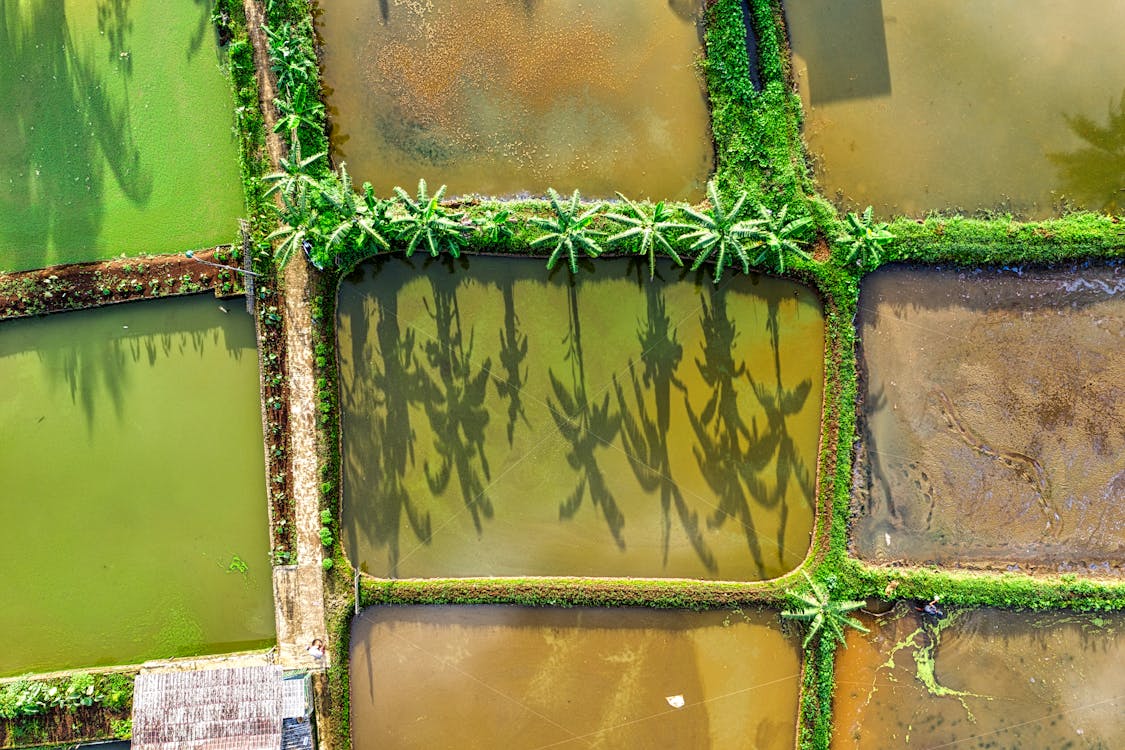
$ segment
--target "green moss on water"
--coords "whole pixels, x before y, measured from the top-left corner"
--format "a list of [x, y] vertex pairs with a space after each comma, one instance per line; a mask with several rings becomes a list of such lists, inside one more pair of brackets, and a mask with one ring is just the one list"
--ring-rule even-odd
[[30, 3], [0, 0], [4, 23], [0, 28], [0, 121], [5, 134], [0, 163], [0, 270], [19, 270], [126, 255], [179, 252], [229, 242], [236, 234], [235, 220], [243, 210], [229, 85], [220, 69], [222, 58], [210, 20], [211, 2], [116, 4], [103, 13], [93, 0]]

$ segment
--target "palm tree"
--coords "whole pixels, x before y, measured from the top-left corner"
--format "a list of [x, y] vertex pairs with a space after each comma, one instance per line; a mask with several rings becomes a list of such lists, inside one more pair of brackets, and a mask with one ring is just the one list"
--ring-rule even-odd
[[836, 237], [836, 243], [846, 249], [845, 264], [855, 261], [857, 266], [866, 267], [873, 267], [880, 262], [882, 248], [894, 240], [896, 236], [889, 231], [887, 222], [876, 223], [873, 218], [873, 206], [868, 206], [861, 216], [849, 211], [846, 217], [844, 232]]
[[294, 89], [286, 89], [286, 96], [278, 97], [275, 101], [280, 116], [274, 128], [274, 132], [282, 132], [293, 131], [303, 126], [316, 130], [320, 129], [325, 113], [323, 104], [314, 97], [310, 97], [307, 86], [299, 85]]
[[751, 235], [757, 224], [754, 220], [738, 221], [748, 194], [742, 191], [730, 211], [724, 211], [715, 181], [709, 181], [707, 189], [710, 207], [706, 214], [685, 206], [683, 210], [693, 222], [694, 230], [680, 237], [681, 242], [693, 241], [688, 250], [697, 254], [691, 270], [696, 270], [714, 254], [715, 258], [714, 283], [719, 282], [726, 266], [730, 264], [733, 256], [737, 257], [742, 263], [744, 274], [749, 272], [748, 246], [743, 241]]
[[437, 257], [443, 249], [455, 258], [459, 257], [461, 247], [466, 239], [467, 228], [463, 221], [463, 213], [453, 213], [441, 205], [447, 186], [442, 185], [434, 195], [428, 195], [426, 181], [422, 178], [419, 182], [417, 198], [413, 198], [400, 187], [396, 186], [394, 190], [406, 212], [405, 216], [397, 217], [391, 221], [391, 228], [397, 238], [407, 242], [406, 256], [410, 257], [420, 245], [424, 245], [432, 257]]
[[832, 638], [846, 645], [844, 634], [845, 625], [866, 633], [870, 630], [848, 613], [864, 606], [864, 601], [844, 601], [832, 600], [825, 586], [811, 579], [806, 571], [802, 571], [810, 587], [809, 591], [788, 590], [787, 595], [791, 598], [792, 606], [781, 613], [782, 618], [798, 620], [809, 623], [808, 631], [801, 647], [806, 648], [816, 635], [823, 630]]
[[290, 131], [290, 147], [288, 157], [281, 157], [279, 161], [280, 171], [266, 176], [263, 181], [270, 184], [264, 195], [268, 197], [280, 191], [283, 195], [292, 198], [298, 189], [306, 189], [316, 186], [316, 180], [310, 175], [310, 167], [318, 161], [326, 156], [326, 152], [320, 152], [307, 158], [302, 158], [300, 142], [295, 129]]
[[617, 244], [628, 240], [635, 240], [634, 251], [639, 255], [647, 255], [649, 262], [650, 280], [655, 278], [656, 251], [659, 249], [672, 258], [676, 264], [682, 266], [682, 262], [673, 245], [680, 237], [670, 235], [675, 230], [690, 229], [687, 224], [671, 221], [673, 210], [666, 207], [663, 201], [657, 203], [650, 213], [642, 206], [632, 202], [618, 191], [617, 196], [625, 203], [628, 214], [608, 213], [607, 218], [626, 225], [626, 229], [607, 238], [606, 242], [611, 245]]
[[[366, 201], [359, 200], [353, 189], [352, 182], [345, 163], [341, 163], [338, 177], [334, 176], [324, 181], [321, 194], [334, 211], [334, 225], [328, 235], [325, 248], [329, 256], [335, 251], [337, 255], [350, 247], [361, 248], [369, 242], [384, 250], [389, 248], [389, 243], [383, 235], [385, 224], [380, 216], [370, 210]], [[317, 263], [317, 268], [322, 268], [323, 263]]]
[[547, 270], [552, 270], [563, 252], [567, 253], [571, 274], [577, 274], [579, 252], [584, 252], [591, 257], [596, 257], [604, 251], [596, 239], [601, 233], [591, 230], [589, 226], [601, 209], [600, 204], [594, 206], [583, 213], [579, 214], [580, 194], [575, 190], [569, 203], [563, 204], [559, 195], [553, 188], [548, 188], [548, 194], [555, 216], [550, 218], [534, 217], [531, 220], [535, 225], [547, 231], [529, 243], [534, 248], [551, 243], [555, 245], [547, 264]]
[[794, 253], [811, 260], [811, 256], [798, 245], [796, 238], [799, 232], [813, 222], [809, 215], [786, 222], [788, 205], [775, 212], [763, 205], [758, 208], [759, 218], [751, 233], [755, 244], [761, 248], [761, 252], [755, 260], [753, 265], [760, 265], [764, 260], [772, 258], [772, 263], [780, 273], [785, 273], [785, 262], [787, 253]]

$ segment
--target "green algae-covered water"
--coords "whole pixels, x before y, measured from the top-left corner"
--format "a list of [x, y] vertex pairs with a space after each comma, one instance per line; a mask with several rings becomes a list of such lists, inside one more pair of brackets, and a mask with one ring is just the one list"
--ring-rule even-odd
[[378, 576], [591, 575], [753, 580], [775, 577], [799, 565], [810, 545], [822, 386], [823, 319], [818, 299], [807, 287], [774, 278], [733, 276], [716, 289], [708, 277], [661, 263], [656, 283], [627, 260], [602, 261], [573, 279], [564, 270], [548, 276], [540, 260], [475, 258], [452, 267], [440, 262], [390, 260], [365, 264], [341, 284], [338, 315], [342, 382], [345, 546], [359, 566]]
[[163, 2], [153, 0], [0, 0], [0, 154], [0, 270], [16, 270], [143, 253], [173, 253], [230, 241], [243, 208], [230, 85], [219, 68], [220, 55], [210, 21], [211, 0]]
[[380, 194], [389, 194], [395, 184], [410, 190], [423, 176], [436, 186], [447, 182], [452, 194], [543, 194], [550, 185], [569, 194], [575, 187], [590, 195], [610, 198], [619, 190], [632, 197], [693, 200], [700, 197], [714, 161], [703, 78], [696, 66], [701, 55], [701, 0], [426, 0], [336, 0], [323, 4], [317, 27], [324, 41], [323, 61], [335, 161], [344, 161], [358, 180], [369, 180]]
[[513, 607], [379, 607], [367, 610], [353, 623], [351, 647], [351, 729], [355, 750], [393, 748], [659, 748], [791, 750], [795, 743], [800, 657], [797, 639], [782, 632], [776, 612], [677, 612], [628, 609], [532, 609]]
[[212, 296], [133, 303], [95, 310], [0, 323], [0, 555], [0, 675], [140, 661], [151, 658], [227, 651], [270, 644], [274, 630], [255, 343], [251, 320], [236, 307], [225, 315]]

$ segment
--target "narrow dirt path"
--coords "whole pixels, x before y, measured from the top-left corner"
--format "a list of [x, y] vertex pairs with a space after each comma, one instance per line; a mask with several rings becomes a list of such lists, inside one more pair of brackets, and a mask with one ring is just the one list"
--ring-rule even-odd
[[[306, 650], [314, 638], [327, 639], [325, 617], [322, 564], [323, 552], [319, 536], [319, 490], [314, 407], [316, 400], [308, 291], [309, 283], [307, 263], [301, 253], [296, 253], [286, 268], [283, 279], [286, 347], [286, 372], [289, 388], [288, 418], [289, 440], [290, 495], [294, 505], [297, 545], [297, 565], [276, 566], [273, 571], [275, 615], [278, 643], [278, 662], [285, 667], [319, 668], [327, 665], [328, 656], [316, 661]], [[265, 19], [262, 7], [254, 0], [243, 0], [253, 50], [271, 168], [278, 171], [283, 145], [273, 129], [276, 119], [274, 104], [276, 89], [269, 69], [268, 44], [262, 26]]]

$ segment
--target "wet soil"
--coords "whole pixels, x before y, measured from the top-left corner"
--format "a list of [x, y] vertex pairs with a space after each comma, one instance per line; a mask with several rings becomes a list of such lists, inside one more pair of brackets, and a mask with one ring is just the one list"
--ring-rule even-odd
[[861, 409], [861, 440], [856, 467], [852, 545], [867, 560], [1119, 575], [1125, 542], [1125, 404], [1125, 268], [1118, 265], [1037, 270], [950, 270], [888, 269], [868, 277], [862, 289], [858, 314], [864, 399]]

